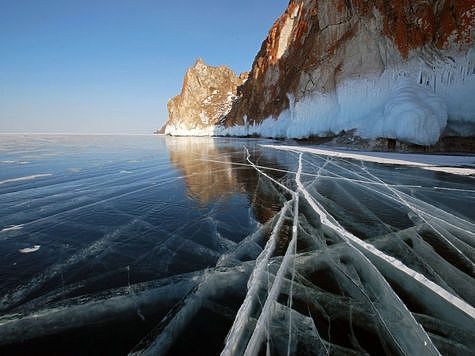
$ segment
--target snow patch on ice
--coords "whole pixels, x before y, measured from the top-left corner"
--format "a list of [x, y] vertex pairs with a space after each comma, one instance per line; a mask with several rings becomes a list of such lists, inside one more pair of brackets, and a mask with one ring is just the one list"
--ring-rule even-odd
[[6, 227], [1, 230], [0, 229], [0, 233], [4, 232], [13, 231], [21, 230], [23, 227], [23, 225], [13, 225]]
[[32, 162], [27, 161], [23, 161], [7, 160], [2, 160], [4, 161], [0, 161], [0, 163], [5, 164], [13, 164], [17, 163], [21, 165], [29, 164]]
[[31, 253], [35, 252], [39, 250], [41, 246], [39, 245], [34, 245], [34, 246], [26, 248], [20, 249], [19, 252], [24, 254]]
[[32, 180], [38, 178], [52, 176], [52, 174], [35, 174], [37, 175], [33, 175], [15, 178], [8, 179], [1, 181], [0, 180], [0, 185], [3, 184], [14, 182]]

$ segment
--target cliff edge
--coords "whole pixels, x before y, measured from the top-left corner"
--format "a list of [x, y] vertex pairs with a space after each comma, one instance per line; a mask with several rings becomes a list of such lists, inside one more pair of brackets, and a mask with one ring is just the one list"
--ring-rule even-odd
[[202, 59], [198, 59], [192, 67], [187, 70], [180, 95], [173, 98], [168, 102], [168, 109], [169, 117], [167, 122], [162, 130], [167, 134], [178, 135], [201, 135], [206, 132], [212, 133], [213, 129], [222, 122], [225, 116], [231, 109], [233, 102], [237, 97], [237, 90], [238, 86], [242, 85], [247, 78], [247, 72], [238, 76], [231, 70], [224, 66], [214, 67], [205, 64]]
[[190, 118], [194, 129], [181, 131], [180, 134], [234, 135], [259, 135], [267, 137], [300, 138], [333, 136], [350, 131], [363, 138], [388, 138], [421, 145], [434, 145], [442, 135], [457, 136], [475, 136], [475, 50], [474, 46], [475, 0], [366, 0], [291, 0], [284, 14], [275, 22], [254, 61], [248, 80], [242, 83], [234, 82], [238, 87], [232, 100], [226, 101], [221, 112], [224, 116], [210, 121], [214, 127], [203, 130], [197, 124], [197, 118], [178, 113], [175, 105], [171, 106], [170, 117]]

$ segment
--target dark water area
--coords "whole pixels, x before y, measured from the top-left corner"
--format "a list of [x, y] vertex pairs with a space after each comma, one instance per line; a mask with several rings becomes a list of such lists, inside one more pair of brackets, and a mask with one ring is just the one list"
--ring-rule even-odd
[[[125, 355], [132, 351], [138, 354], [207, 355], [220, 354], [249, 288], [248, 281], [264, 252], [285, 203], [293, 201], [300, 152], [284, 152], [260, 145], [283, 143], [269, 140], [221, 138], [178, 138], [159, 136], [104, 136], [0, 135], [0, 355]], [[415, 317], [425, 328], [412, 333], [422, 339], [428, 335], [438, 349], [461, 352], [470, 348], [470, 326], [455, 343], [451, 335], [467, 324], [431, 311], [446, 302], [433, 297], [431, 290], [418, 291], [429, 304], [414, 305], [419, 294], [411, 294], [391, 265], [380, 265], [368, 255], [376, 270], [365, 276], [367, 260], [343, 240], [344, 236], [321, 223], [322, 216], [301, 196], [297, 223], [288, 209], [266, 268], [267, 282], [256, 293], [248, 328], [252, 333], [269, 293], [292, 243], [292, 224], [298, 231], [292, 269], [286, 272], [266, 327], [276, 336], [257, 351], [261, 352], [306, 354], [397, 354], [406, 349], [387, 340], [408, 338], [396, 327], [380, 332], [379, 305], [399, 310], [390, 299], [373, 300], [370, 294], [386, 288], [408, 306], [398, 322], [407, 320], [409, 330]], [[344, 230], [393, 257], [473, 306], [473, 277], [475, 205], [475, 186], [473, 178], [404, 167], [390, 166], [302, 154], [302, 184], [308, 192]], [[247, 342], [251, 336], [242, 335]]]

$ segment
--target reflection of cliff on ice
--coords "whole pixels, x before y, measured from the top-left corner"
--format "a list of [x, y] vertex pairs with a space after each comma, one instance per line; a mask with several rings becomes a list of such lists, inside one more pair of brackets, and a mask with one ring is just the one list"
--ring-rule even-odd
[[180, 170], [185, 177], [186, 186], [189, 196], [202, 204], [206, 204], [214, 200], [220, 199], [240, 190], [238, 182], [233, 174], [230, 157], [218, 150], [213, 140], [196, 138], [178, 139], [171, 137], [167, 137], [166, 142], [172, 164]]

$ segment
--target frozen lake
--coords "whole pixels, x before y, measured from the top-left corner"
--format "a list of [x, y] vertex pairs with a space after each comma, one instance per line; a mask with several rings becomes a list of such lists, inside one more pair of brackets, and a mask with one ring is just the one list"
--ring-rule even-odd
[[370, 355], [392, 354], [409, 355], [469, 355], [475, 349], [475, 178], [436, 170], [366, 161], [356, 156], [341, 157], [299, 148], [294, 142], [292, 148], [279, 149], [285, 142], [253, 139], [209, 138], [178, 138], [159, 136], [104, 136], [0, 135], [0, 355], [90, 354], [251, 355], [263, 354]]

